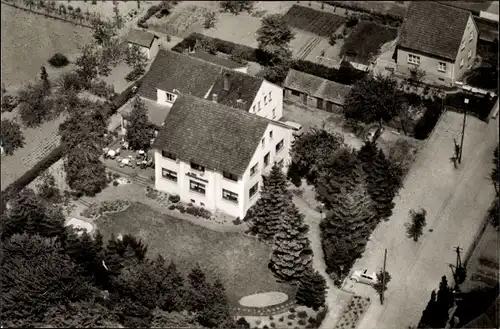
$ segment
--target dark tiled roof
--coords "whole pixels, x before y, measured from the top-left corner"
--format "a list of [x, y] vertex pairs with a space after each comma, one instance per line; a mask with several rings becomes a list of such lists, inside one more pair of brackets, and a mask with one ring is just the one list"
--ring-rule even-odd
[[480, 40], [483, 40], [489, 42], [494, 42], [495, 38], [499, 39], [498, 38], [499, 34], [498, 30], [499, 28], [499, 23], [485, 18], [475, 17], [473, 17], [479, 31], [479, 36]]
[[204, 97], [210, 89], [214, 82], [216, 77], [220, 74], [221, 68], [217, 66], [176, 52], [164, 50], [160, 50], [157, 55], [148, 72], [144, 78], [139, 91], [140, 95], [148, 99], [157, 100], [157, 89], [172, 92], [175, 88], [182, 93], [190, 94], [199, 97]]
[[325, 100], [329, 100], [338, 104], [343, 104], [345, 98], [348, 94], [351, 88], [352, 87], [328, 80], [309, 74], [291, 69], [288, 74], [283, 87], [310, 94], [308, 95], [320, 98]]
[[203, 166], [210, 170], [225, 171], [241, 176], [246, 170], [257, 147], [267, 127], [273, 121], [242, 111], [236, 111], [232, 108], [208, 100], [195, 97], [189, 95], [181, 94], [172, 107], [166, 119], [165, 124], [156, 137], [153, 148], [173, 153], [180, 159], [187, 162], [193, 162]]
[[470, 13], [464, 10], [441, 4], [434, 2], [411, 2], [401, 28], [398, 46], [436, 56], [454, 61], [457, 55]]
[[133, 29], [131, 30], [130, 30], [126, 38], [126, 39], [128, 43], [132, 43], [140, 46], [150, 48], [153, 41], [156, 36], [153, 34], [146, 31]]
[[231, 69], [244, 68], [246, 65], [238, 63], [234, 61], [225, 58], [200, 51], [197, 51], [193, 53], [188, 54], [191, 56], [208, 62], [222, 66]]
[[[242, 107], [245, 111], [249, 111], [250, 107], [258, 92], [262, 84], [263, 80], [262, 78], [252, 76], [244, 73], [233, 71], [229, 71], [225, 70], [223, 73], [219, 74], [211, 91], [211, 96], [216, 93], [218, 97], [218, 103], [228, 106], [237, 107], [237, 100], [239, 99], [243, 100]], [[229, 88], [227, 92], [224, 88], [224, 81], [225, 75], [229, 82]]]

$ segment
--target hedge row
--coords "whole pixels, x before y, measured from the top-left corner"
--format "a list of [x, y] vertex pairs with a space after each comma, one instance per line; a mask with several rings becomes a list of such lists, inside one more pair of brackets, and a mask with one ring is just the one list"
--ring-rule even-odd
[[[266, 66], [270, 61], [269, 55], [261, 50], [227, 41], [216, 38], [211, 38], [199, 33], [192, 33], [172, 48], [172, 50], [181, 53], [194, 47], [197, 40], [209, 42], [214, 45], [217, 51], [222, 53], [235, 55], [247, 61], [257, 62], [261, 65]], [[292, 63], [291, 68], [303, 72], [344, 84], [351, 84], [365, 77], [367, 73], [358, 70], [346, 63], [341, 66], [340, 69], [330, 68], [323, 65], [303, 60], [297, 60]]]
[[322, 1], [331, 6], [343, 8], [355, 11], [360, 13], [369, 14], [373, 19], [369, 19], [377, 22], [384, 25], [389, 25], [394, 27], [398, 27], [402, 24], [404, 16], [393, 13], [381, 13], [370, 10], [351, 3], [339, 1]]
[[63, 147], [64, 146], [60, 145], [53, 150], [41, 160], [20, 177], [8, 186], [1, 194], [1, 214], [3, 214], [7, 203], [10, 198], [14, 195], [18, 193], [25, 187], [29, 184], [43, 172], [51, 166], [60, 159], [62, 158], [64, 151]]
[[426, 108], [426, 110], [424, 114], [415, 125], [414, 130], [414, 137], [417, 139], [423, 140], [427, 138], [430, 134], [436, 125], [443, 111], [441, 100], [438, 99], [434, 101], [430, 100], [424, 100], [424, 104]]
[[488, 117], [496, 101], [497, 97], [490, 97], [489, 94], [485, 95], [485, 96], [463, 92], [447, 95], [445, 99], [445, 105], [450, 107], [454, 110], [462, 113], [465, 109], [466, 104], [464, 103], [464, 99], [467, 98], [469, 99], [469, 103], [467, 105], [467, 110], [468, 114], [475, 116], [484, 122]]

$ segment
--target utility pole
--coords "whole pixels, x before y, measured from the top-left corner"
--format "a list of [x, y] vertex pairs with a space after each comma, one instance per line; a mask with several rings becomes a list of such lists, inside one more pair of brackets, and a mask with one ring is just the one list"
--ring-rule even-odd
[[384, 300], [385, 282], [386, 265], [387, 249], [385, 249], [384, 256], [383, 270], [382, 275], [382, 279], [381, 296], [380, 294], [381, 300], [381, 304], [383, 305]]
[[466, 118], [467, 112], [467, 108], [469, 101], [468, 97], [464, 99], [465, 106], [464, 113], [463, 124], [461, 140], [459, 156], [458, 162], [459, 164], [461, 163], [463, 148], [464, 137], [465, 131]]

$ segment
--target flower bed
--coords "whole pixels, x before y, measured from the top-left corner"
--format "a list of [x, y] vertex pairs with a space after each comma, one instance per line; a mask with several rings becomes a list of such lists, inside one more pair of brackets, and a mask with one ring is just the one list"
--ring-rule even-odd
[[126, 200], [121, 200], [117, 200], [109, 201], [104, 201], [99, 204], [97, 203], [93, 203], [87, 208], [82, 211], [80, 215], [87, 218], [95, 220], [99, 218], [104, 214], [120, 212], [125, 210], [131, 205], [130, 201]]
[[335, 329], [346, 329], [350, 328], [354, 329], [360, 321], [363, 315], [366, 311], [370, 304], [370, 297], [363, 297], [356, 295], [354, 295], [351, 301], [344, 310], [342, 315], [335, 327]]

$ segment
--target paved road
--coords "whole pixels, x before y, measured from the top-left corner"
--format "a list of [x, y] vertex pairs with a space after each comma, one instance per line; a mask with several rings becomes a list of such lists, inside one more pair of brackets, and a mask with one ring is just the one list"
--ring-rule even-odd
[[[453, 137], [459, 139], [463, 117], [458, 113], [446, 112], [438, 126], [419, 156], [408, 176], [396, 202], [393, 217], [387, 222], [381, 223], [373, 233], [362, 258], [357, 261], [354, 268], [367, 268], [374, 271], [382, 268], [384, 247], [388, 249], [387, 268], [393, 279], [388, 284], [385, 302], [383, 306], [375, 299], [358, 328], [406, 328], [410, 325], [416, 325], [433, 289], [437, 289], [441, 275], [447, 275], [449, 283], [453, 282], [448, 264], [455, 261], [454, 246], [459, 246], [466, 250], [471, 244], [485, 214], [494, 197], [494, 190], [488, 178], [492, 166], [491, 162], [493, 151], [498, 141], [498, 119], [492, 120], [487, 124], [473, 117], [467, 117], [466, 133], [462, 166], [455, 170], [449, 159], [453, 153]], [[418, 243], [405, 237], [404, 223], [408, 220], [408, 211], [424, 207], [427, 211], [427, 225]], [[358, 293], [375, 297], [373, 289], [364, 285], [348, 283], [347, 287]]]

